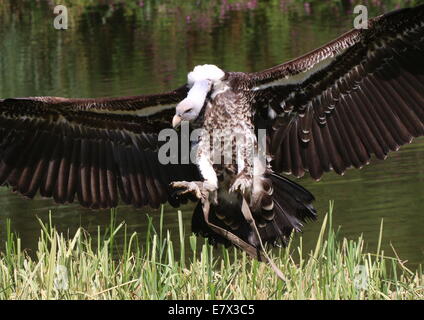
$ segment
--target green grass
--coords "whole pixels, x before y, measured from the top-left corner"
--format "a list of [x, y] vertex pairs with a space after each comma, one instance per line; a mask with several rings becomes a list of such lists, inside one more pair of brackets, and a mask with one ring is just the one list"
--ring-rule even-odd
[[[79, 229], [71, 239], [56, 231], [51, 220], [46, 223], [41, 222], [41, 231], [35, 258], [29, 257], [22, 248], [20, 239], [10, 231], [10, 221], [6, 229], [7, 237], [4, 248], [0, 254], [0, 299], [424, 299], [424, 277], [421, 267], [415, 273], [405, 267], [399, 258], [388, 257], [380, 250], [382, 227], [380, 231], [379, 245], [375, 253], [364, 253], [364, 242], [362, 237], [355, 241], [339, 238], [332, 225], [332, 203], [328, 213], [323, 220], [322, 228], [313, 251], [304, 254], [301, 239], [297, 248], [290, 244], [288, 249], [272, 250], [271, 256], [287, 278], [288, 282], [279, 281], [269, 266], [249, 258], [242, 252], [233, 248], [226, 249], [222, 247], [215, 249], [193, 235], [186, 239], [180, 211], [178, 215], [180, 235], [176, 244], [171, 238], [169, 231], [163, 229], [163, 216], [160, 217], [159, 227], [155, 229], [150, 218], [146, 241], [142, 243], [136, 234], [127, 234], [125, 223], [115, 225], [115, 219], [111, 218], [111, 225], [104, 234], [99, 230], [95, 237]], [[117, 235], [124, 239], [118, 247]]]

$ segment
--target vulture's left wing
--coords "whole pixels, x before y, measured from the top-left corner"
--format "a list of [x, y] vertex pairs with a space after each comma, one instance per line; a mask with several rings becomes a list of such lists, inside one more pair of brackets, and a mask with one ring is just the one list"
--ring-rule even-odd
[[137, 207], [145, 205], [156, 207], [161, 203], [168, 201], [177, 206], [179, 201], [173, 198], [168, 184], [175, 180], [190, 180], [195, 177], [197, 171], [194, 165], [161, 165], [158, 160], [157, 151], [159, 147], [158, 132], [164, 128], [169, 128], [176, 104], [187, 96], [187, 87], [183, 86], [173, 91], [163, 94], [117, 98], [87, 99], [71, 99], [52, 97], [16, 98], [0, 100], [0, 185], [10, 185], [15, 191], [31, 198], [39, 191], [42, 196], [51, 197], [58, 203], [73, 202], [75, 195], [83, 206], [94, 208], [107, 208], [117, 206], [120, 197], [125, 203], [130, 203]]
[[320, 179], [324, 172], [332, 170], [342, 175], [349, 166], [359, 168], [368, 163], [372, 153], [379, 159], [384, 159], [389, 151], [397, 150], [401, 145], [411, 142], [412, 138], [424, 135], [424, 5], [413, 8], [403, 9], [369, 20], [369, 29], [353, 30], [324, 46], [300, 58], [261, 72], [250, 74], [250, 89], [254, 91], [256, 112], [258, 119], [268, 121], [274, 160], [274, 169], [302, 176], [307, 170], [313, 178]]

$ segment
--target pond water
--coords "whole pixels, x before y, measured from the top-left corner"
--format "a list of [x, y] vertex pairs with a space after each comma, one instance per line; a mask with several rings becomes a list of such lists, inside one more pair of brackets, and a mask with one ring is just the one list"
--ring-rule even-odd
[[[185, 82], [186, 74], [197, 64], [211, 63], [231, 71], [257, 71], [283, 62], [313, 49], [336, 37], [352, 27], [354, 1], [199, 1], [183, 4], [179, 1], [126, 1], [124, 6], [112, 1], [98, 1], [101, 5], [91, 5], [92, 1], [82, 1], [69, 6], [69, 29], [58, 31], [53, 28], [53, 1], [1, 0], [0, 5], [0, 97], [47, 95], [74, 97], [94, 97], [128, 95], [158, 92], [174, 88]], [[370, 251], [375, 250], [381, 221], [384, 218], [383, 249], [392, 256], [391, 243], [398, 255], [412, 267], [424, 262], [424, 139], [418, 139], [383, 161], [376, 160], [362, 170], [352, 170], [342, 177], [329, 173], [318, 183], [306, 177], [297, 181], [314, 193], [319, 214], [318, 222], [307, 224], [304, 230], [304, 246], [311, 249], [314, 244], [330, 199], [335, 201], [334, 225], [341, 226], [341, 235], [354, 240], [363, 234]], [[0, 240], [5, 240], [5, 219], [10, 218], [13, 230], [21, 237], [23, 247], [34, 251], [40, 228], [36, 216], [46, 220], [51, 209], [55, 225], [61, 230], [73, 233], [79, 226], [96, 233], [97, 226], [106, 227], [110, 221], [110, 211], [90, 211], [75, 205], [56, 205], [48, 199], [27, 200], [0, 187]], [[127, 205], [118, 208], [118, 221], [125, 220], [130, 230], [144, 234], [148, 214], [158, 221], [159, 211], [148, 208], [136, 210]], [[368, 5], [371, 16], [420, 1], [367, 1], [363, 1]], [[176, 236], [178, 227], [176, 210], [165, 206], [165, 226]], [[186, 228], [189, 229], [193, 207], [188, 205], [182, 208]]]

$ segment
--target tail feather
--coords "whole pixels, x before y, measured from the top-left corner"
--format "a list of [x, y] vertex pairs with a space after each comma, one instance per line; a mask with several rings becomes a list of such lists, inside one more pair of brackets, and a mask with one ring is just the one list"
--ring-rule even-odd
[[272, 224], [267, 225], [267, 227], [260, 231], [262, 238], [264, 242], [273, 243], [281, 241], [283, 245], [286, 245], [293, 230], [297, 232], [300, 232], [307, 221], [316, 219], [316, 211], [312, 204], [315, 199], [311, 193], [298, 184], [282, 176], [272, 173], [266, 176], [271, 179], [274, 189], [273, 197], [274, 207], [274, 212], [275, 216]]
[[[234, 208], [211, 206], [209, 214], [209, 222], [223, 229], [227, 230], [252, 245], [254, 241], [254, 235], [251, 231], [247, 222], [242, 218], [242, 214], [240, 210], [239, 214], [240, 220], [239, 218], [237, 229], [231, 229], [231, 227], [225, 223], [223, 219], [217, 217], [219, 216], [224, 216], [224, 213], [228, 210], [238, 210]], [[208, 238], [210, 244], [214, 245], [218, 244], [222, 244], [227, 247], [233, 244], [229, 240], [212, 230], [205, 221], [203, 210], [202, 203], [198, 202], [192, 217], [192, 232], [205, 238]], [[231, 215], [235, 215], [233, 211]], [[258, 244], [255, 243], [256, 248]]]
[[[315, 199], [311, 193], [301, 186], [294, 182], [284, 177], [274, 173], [268, 173], [263, 177], [264, 184], [272, 184], [272, 191], [268, 188], [263, 188], [263, 194], [258, 197], [258, 202], [250, 208], [254, 217], [263, 243], [267, 243], [273, 245], [286, 245], [293, 231], [300, 232], [303, 226], [307, 221], [316, 219], [316, 211], [312, 204]], [[259, 244], [257, 238], [244, 218], [241, 209], [241, 202], [230, 205], [226, 204], [212, 205], [209, 214], [209, 221], [214, 224], [232, 233], [241, 239], [259, 249]], [[222, 243], [228, 246], [231, 242], [213, 231], [207, 224], [204, 218], [201, 202], [199, 203], [194, 212], [192, 220], [192, 231], [197, 234], [208, 238], [212, 244]], [[231, 228], [222, 217], [229, 217], [236, 222], [237, 228]], [[269, 196], [272, 200], [272, 206], [269, 205]]]

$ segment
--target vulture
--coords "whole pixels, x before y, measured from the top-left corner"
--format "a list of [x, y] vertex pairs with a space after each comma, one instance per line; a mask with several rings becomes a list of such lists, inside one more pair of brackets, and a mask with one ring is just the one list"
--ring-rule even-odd
[[315, 181], [331, 170], [342, 176], [348, 168], [361, 168], [369, 163], [371, 158], [385, 159], [390, 151], [396, 151], [403, 145], [424, 134], [424, 5], [395, 11], [369, 20], [368, 29], [354, 29], [316, 50], [290, 61], [263, 71], [250, 73], [225, 71], [213, 65], [198, 65], [188, 75], [186, 84], [172, 91], [159, 94], [97, 99], [48, 97], [11, 98], [0, 100], [0, 183], [30, 199], [38, 193], [59, 203], [79, 202], [82, 206], [95, 209], [116, 207], [120, 201], [137, 207], [150, 206], [155, 208], [168, 201], [174, 207], [190, 201], [198, 202], [192, 217], [192, 232], [208, 238], [212, 243], [233, 244], [247, 250], [259, 250], [261, 244], [285, 245], [293, 231], [300, 231], [306, 221], [316, 218], [313, 194], [281, 174], [291, 174], [297, 178], [309, 174]]

